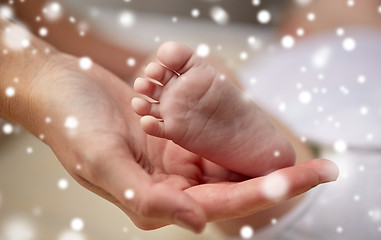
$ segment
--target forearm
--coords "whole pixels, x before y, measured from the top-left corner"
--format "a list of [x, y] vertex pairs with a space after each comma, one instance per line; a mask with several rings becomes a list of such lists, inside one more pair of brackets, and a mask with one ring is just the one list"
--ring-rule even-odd
[[[36, 135], [38, 130], [37, 122], [35, 120], [39, 110], [40, 103], [32, 96], [36, 92], [32, 90], [38, 87], [37, 81], [43, 73], [42, 69], [44, 69], [48, 59], [58, 52], [53, 47], [46, 43], [31, 35], [29, 39], [30, 44], [27, 48], [17, 49], [13, 49], [9, 46], [6, 41], [0, 41], [0, 92], [0, 117], [5, 119], [22, 125]], [[4, 19], [0, 19], [0, 35], [1, 39], [5, 38], [7, 34], [13, 34], [9, 31], [19, 26]]]
[[[94, 62], [96, 62], [117, 75], [123, 79], [130, 80], [134, 75], [136, 70], [140, 68], [147, 56], [139, 51], [129, 48], [122, 48], [114, 45], [102, 39], [89, 30], [85, 35], [81, 36], [77, 24], [82, 20], [77, 18], [75, 23], [70, 22], [69, 18], [71, 15], [64, 11], [62, 17], [55, 21], [49, 21], [45, 19], [42, 13], [42, 9], [47, 1], [43, 0], [34, 0], [32, 1], [26, 1], [23, 3], [15, 2], [14, 7], [17, 18], [23, 22], [29, 27], [31, 31], [37, 35], [40, 28], [44, 27], [48, 29], [48, 33], [43, 39], [61, 51], [78, 57], [85, 56], [92, 58]], [[126, 65], [126, 60], [131, 57], [135, 58], [137, 64], [133, 67]], [[41, 21], [36, 21], [37, 16], [41, 17]]]

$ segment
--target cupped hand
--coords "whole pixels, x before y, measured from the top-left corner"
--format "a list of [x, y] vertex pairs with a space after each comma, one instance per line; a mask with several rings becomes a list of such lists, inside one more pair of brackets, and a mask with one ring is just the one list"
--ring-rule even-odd
[[[37, 135], [43, 134], [44, 140], [51, 148], [67, 171], [84, 187], [113, 203], [125, 212], [139, 228], [149, 230], [172, 224], [176, 224], [199, 233], [208, 221], [220, 220], [248, 215], [306, 191], [321, 183], [334, 180], [337, 176], [337, 169], [334, 164], [326, 160], [318, 159], [292, 167], [279, 170], [265, 177], [250, 179], [211, 163], [181, 148], [170, 141], [149, 136], [141, 130], [138, 117], [130, 107], [131, 99], [137, 95], [130, 87], [111, 73], [95, 64], [85, 71], [79, 67], [79, 59], [67, 55], [59, 54], [51, 58], [51, 62], [44, 66], [30, 91], [31, 104], [35, 106], [36, 126], [33, 132]], [[275, 198], [269, 197], [264, 193], [263, 183], [279, 173], [287, 183], [287, 191]], [[52, 120], [45, 124], [46, 116]]]

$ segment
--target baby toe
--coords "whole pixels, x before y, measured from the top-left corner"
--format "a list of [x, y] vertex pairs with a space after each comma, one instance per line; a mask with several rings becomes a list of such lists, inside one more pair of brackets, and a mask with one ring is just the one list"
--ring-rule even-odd
[[157, 55], [162, 64], [169, 68], [177, 73], [182, 74], [192, 67], [198, 61], [203, 61], [196, 56], [195, 56], [192, 49], [179, 43], [173, 42], [168, 42], [161, 45], [158, 50]]
[[141, 98], [133, 98], [131, 104], [131, 105], [133, 109], [138, 115], [143, 116], [150, 115], [156, 118], [161, 118], [160, 113], [159, 104], [157, 103], [152, 103], [145, 99]]
[[165, 134], [164, 127], [164, 122], [151, 116], [143, 116], [140, 121], [142, 127], [145, 132], [150, 135], [158, 137], [164, 138]]
[[137, 78], [135, 81], [134, 85], [134, 89], [139, 93], [144, 95], [148, 97], [158, 101], [162, 93], [162, 87], [156, 84], [148, 79], [144, 78]]
[[174, 72], [165, 67], [164, 66], [157, 63], [151, 63], [145, 68], [145, 72], [144, 72], [147, 77], [155, 80], [159, 82], [160, 84], [165, 85], [166, 85], [168, 81], [169, 81], [175, 77], [177, 77], [177, 74]]

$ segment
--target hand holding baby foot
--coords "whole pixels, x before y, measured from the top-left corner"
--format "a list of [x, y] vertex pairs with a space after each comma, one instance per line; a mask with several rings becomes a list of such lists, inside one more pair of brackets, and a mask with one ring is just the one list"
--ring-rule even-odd
[[157, 57], [160, 63], [151, 63], [146, 67], [144, 78], [138, 78], [134, 86], [136, 91], [156, 101], [152, 102], [142, 98], [133, 98], [132, 105], [136, 113], [142, 116], [141, 125], [145, 132], [151, 135], [171, 140], [182, 147], [219, 165], [236, 172], [252, 177], [263, 175], [275, 170], [293, 165], [295, 160], [295, 154], [291, 144], [272, 124], [268, 117], [242, 92], [204, 60], [195, 55], [191, 49], [178, 43], [170, 42], [162, 45], [158, 50]]

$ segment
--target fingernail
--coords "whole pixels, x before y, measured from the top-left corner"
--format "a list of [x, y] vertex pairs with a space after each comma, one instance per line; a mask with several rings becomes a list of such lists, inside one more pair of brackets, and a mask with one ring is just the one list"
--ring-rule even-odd
[[196, 233], [199, 233], [203, 231], [204, 225], [203, 223], [200, 223], [200, 221], [194, 213], [189, 211], [185, 211], [187, 212], [181, 212], [176, 214], [174, 218], [175, 223], [180, 226], [190, 230]]
[[328, 160], [327, 161], [324, 165], [322, 165], [320, 169], [318, 169], [319, 174], [321, 182], [323, 183], [328, 182], [336, 181], [339, 175], [339, 169], [337, 165], [332, 162]]

